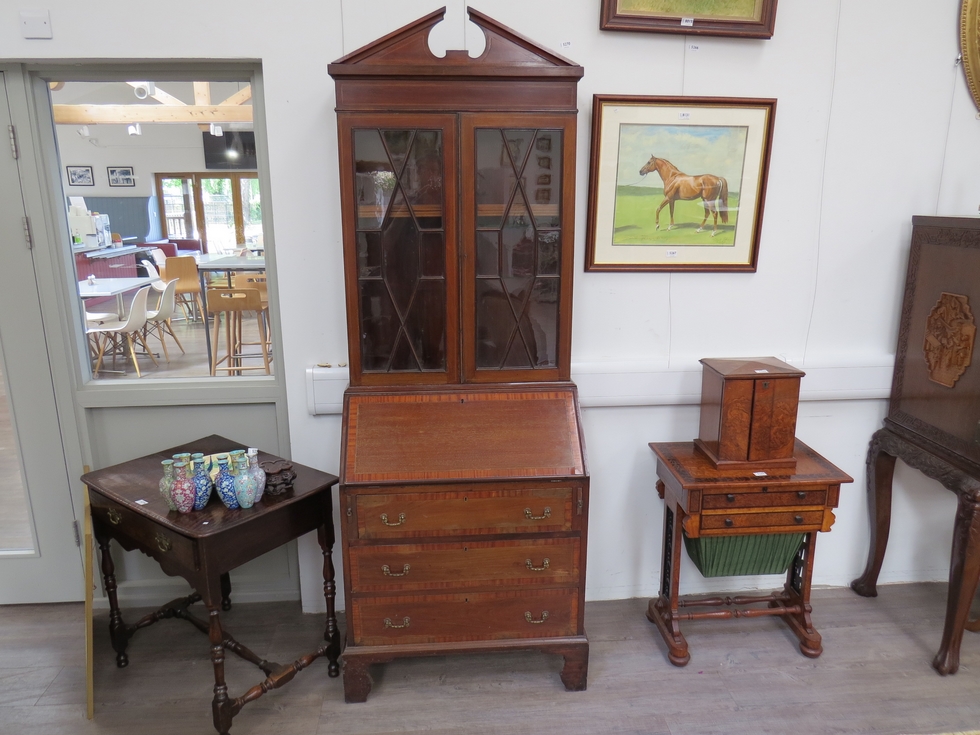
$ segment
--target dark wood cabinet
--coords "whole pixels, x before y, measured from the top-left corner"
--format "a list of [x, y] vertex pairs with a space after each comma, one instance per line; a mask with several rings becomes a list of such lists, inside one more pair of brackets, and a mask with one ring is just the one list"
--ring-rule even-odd
[[588, 655], [583, 619], [589, 483], [575, 386], [570, 380], [570, 358], [577, 84], [583, 69], [470, 8], [469, 18], [485, 32], [487, 44], [481, 57], [454, 50], [437, 59], [428, 48], [428, 33], [446, 11], [437, 11], [329, 65], [336, 83], [351, 384], [345, 397], [341, 481], [347, 624], [344, 677], [347, 701], [365, 701], [371, 687], [367, 666], [401, 656], [535, 648], [565, 656], [562, 679], [568, 689], [585, 689]]

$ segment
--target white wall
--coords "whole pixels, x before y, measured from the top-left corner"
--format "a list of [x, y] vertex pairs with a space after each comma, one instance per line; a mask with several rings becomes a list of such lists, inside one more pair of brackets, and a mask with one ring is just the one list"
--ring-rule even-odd
[[[927, 13], [916, 0], [837, 1], [781, 0], [772, 41], [599, 32], [597, 0], [485, 0], [476, 7], [545, 46], [558, 50], [586, 68], [579, 90], [578, 180], [573, 371], [581, 382], [592, 487], [587, 597], [595, 599], [653, 595], [658, 587], [662, 509], [653, 491], [654, 463], [646, 442], [691, 439], [697, 432], [697, 406], [690, 390], [700, 356], [778, 355], [807, 370], [799, 423], [799, 436], [855, 477], [855, 484], [844, 489], [834, 531], [818, 538], [815, 583], [844, 586], [863, 568], [867, 545], [863, 458], [869, 438], [885, 413], [912, 214], [975, 214], [980, 198], [980, 126], [957, 59], [959, 2], [932, 2]], [[346, 356], [333, 82], [326, 73], [326, 63], [438, 7], [440, 0], [239, 3], [232, 14], [226, 8], [184, 0], [140, 6], [109, 0], [85, 3], [49, 0], [54, 40], [22, 40], [13, 10], [0, 17], [0, 58], [21, 60], [78, 59], [258, 58], [263, 62], [271, 171], [274, 214], [293, 458], [336, 473], [339, 459], [339, 418], [307, 413], [304, 369], [318, 362], [343, 362]], [[779, 99], [758, 272], [754, 274], [604, 274], [583, 272], [591, 101], [593, 93], [775, 97]], [[954, 505], [952, 494], [902, 465], [897, 472], [892, 536], [881, 579], [885, 582], [945, 578]], [[307, 538], [299, 545], [306, 608], [321, 606], [316, 544]], [[444, 48], [475, 42], [472, 28], [464, 32], [462, 0], [449, 0], [448, 19], [435, 35]], [[688, 573], [685, 589], [726, 589], [772, 583], [772, 579], [702, 580]], [[153, 33], [134, 33], [134, 20]]]

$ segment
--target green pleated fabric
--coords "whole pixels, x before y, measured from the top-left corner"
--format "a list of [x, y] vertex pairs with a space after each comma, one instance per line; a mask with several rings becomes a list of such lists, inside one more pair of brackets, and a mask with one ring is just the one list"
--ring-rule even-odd
[[801, 533], [768, 534], [691, 538], [683, 537], [689, 555], [704, 577], [780, 574], [787, 571], [803, 541], [805, 534]]

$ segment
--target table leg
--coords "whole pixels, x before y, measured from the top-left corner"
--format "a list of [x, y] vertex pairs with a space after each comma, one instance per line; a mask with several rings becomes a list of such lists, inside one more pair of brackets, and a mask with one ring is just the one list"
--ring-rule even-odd
[[116, 659], [117, 667], [122, 668], [128, 666], [128, 657], [125, 652], [130, 635], [122, 618], [117, 597], [117, 586], [114, 571], [114, 564], [111, 557], [109, 545], [110, 539], [94, 527], [94, 533], [101, 552], [101, 566], [106, 593], [110, 603], [110, 621], [109, 625], [111, 644], [117, 655]]
[[208, 361], [210, 367], [212, 360], [212, 351], [213, 347], [210, 332], [208, 328], [208, 308], [207, 299], [206, 276], [206, 271], [199, 269], [199, 276], [201, 292], [201, 301], [203, 308], [202, 320], [205, 328], [205, 336]]
[[958, 670], [960, 645], [980, 575], [980, 492], [958, 494], [958, 506], [954, 526], [949, 577], [949, 586], [946, 615], [941, 645], [931, 665], [942, 675], [953, 674]]
[[232, 606], [230, 598], [231, 590], [230, 574], [226, 572], [220, 576], [221, 600], [221, 611], [229, 611]]
[[812, 625], [810, 598], [813, 563], [815, 551], [816, 532], [808, 532], [789, 569], [784, 590], [785, 602], [770, 603], [770, 607], [799, 607], [800, 613], [785, 612], [783, 618], [800, 641], [799, 645], [801, 653], [810, 658], [818, 658], [822, 653], [822, 638]]
[[689, 662], [690, 656], [687, 643], [680, 629], [678, 618], [679, 608], [679, 581], [682, 535], [682, 512], [678, 507], [676, 515], [668, 503], [664, 511], [664, 548], [663, 552], [660, 596], [655, 600], [651, 600], [648, 606], [647, 618], [656, 625], [668, 647], [668, 660], [676, 666], [684, 666]]
[[[332, 550], [335, 540], [335, 535], [332, 523], [332, 513], [328, 512], [324, 516], [329, 520], [318, 529], [318, 541], [322, 550], [323, 564], [324, 594], [327, 612], [324, 639], [329, 645], [326, 654], [328, 661], [328, 676], [333, 677], [339, 676], [340, 635], [337, 622], [335, 606], [336, 590], [335, 571], [332, 559]], [[328, 491], [325, 503], [332, 503], [331, 495]]]
[[896, 456], [888, 452], [889, 439], [894, 436], [886, 429], [881, 429], [874, 434], [870, 443], [866, 461], [867, 495], [870, 523], [870, 545], [868, 559], [865, 570], [861, 576], [851, 582], [851, 588], [860, 595], [868, 597], [877, 596], [876, 586], [888, 540], [890, 526], [892, 495], [892, 482], [896, 460]]
[[214, 726], [220, 735], [227, 735], [232, 723], [232, 703], [228, 695], [228, 690], [224, 674], [224, 637], [220, 622], [218, 607], [209, 599], [207, 603], [209, 615], [209, 638], [211, 645], [211, 658], [214, 670], [215, 687], [212, 704], [213, 720]]

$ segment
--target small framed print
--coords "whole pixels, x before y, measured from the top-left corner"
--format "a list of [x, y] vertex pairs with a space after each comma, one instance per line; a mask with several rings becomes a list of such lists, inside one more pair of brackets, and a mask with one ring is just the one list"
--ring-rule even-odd
[[69, 186], [94, 186], [94, 174], [92, 166], [66, 166]]
[[773, 36], [777, 0], [601, 0], [601, 12], [600, 29], [607, 30], [671, 33], [769, 39]]
[[614, 96], [594, 95], [588, 214], [586, 270], [627, 271], [756, 271], [776, 102], [772, 99]]
[[133, 167], [124, 166], [107, 167], [109, 187], [135, 187], [135, 180]]

